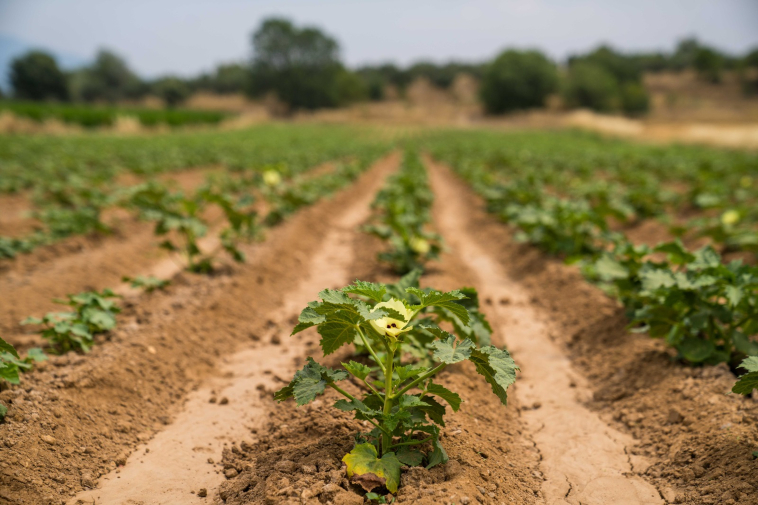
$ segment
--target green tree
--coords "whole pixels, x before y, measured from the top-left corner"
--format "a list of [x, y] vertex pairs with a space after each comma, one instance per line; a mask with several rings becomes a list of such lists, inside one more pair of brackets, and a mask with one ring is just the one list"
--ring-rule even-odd
[[601, 66], [590, 62], [579, 62], [571, 66], [568, 76], [563, 88], [563, 94], [566, 104], [572, 107], [585, 107], [599, 111], [609, 111], [618, 109], [620, 105], [619, 90], [619, 85], [612, 73]]
[[369, 92], [368, 87], [361, 77], [355, 73], [347, 70], [344, 70], [338, 74], [336, 81], [336, 89], [339, 105], [347, 105], [353, 103], [367, 100], [369, 97]]
[[13, 60], [10, 66], [10, 81], [14, 96], [19, 99], [36, 100], [45, 100], [49, 99], [64, 100], [68, 99], [69, 94], [65, 75], [59, 68], [54, 58], [50, 55], [41, 51], [31, 51]]
[[495, 114], [521, 109], [543, 106], [547, 96], [556, 89], [558, 82], [557, 72], [554, 64], [538, 51], [523, 51], [509, 50], [500, 54], [485, 70], [483, 75], [480, 94], [488, 113]]
[[641, 84], [634, 82], [627, 82], [621, 86], [621, 106], [623, 111], [630, 115], [640, 115], [648, 111], [649, 107], [649, 97], [645, 89]]
[[274, 18], [265, 20], [252, 37], [253, 49], [250, 90], [251, 96], [261, 96], [274, 91], [278, 98], [293, 110], [336, 106], [339, 102], [337, 83], [339, 76], [343, 69], [339, 59], [339, 46], [336, 40], [316, 28], [297, 28], [287, 19]]
[[113, 103], [119, 100], [140, 97], [147, 93], [148, 88], [128, 67], [125, 61], [115, 53], [105, 50], [100, 50], [94, 62], [90, 67], [83, 70], [77, 79], [77, 92], [80, 98], [86, 101], [102, 100]]
[[186, 84], [181, 79], [174, 77], [167, 77], [156, 81], [153, 85], [153, 92], [162, 99], [168, 108], [173, 108], [186, 101], [190, 94], [190, 90]]
[[617, 82], [621, 83], [632, 82], [640, 82], [642, 77], [642, 72], [641, 67], [636, 58], [619, 53], [607, 46], [601, 46], [586, 55], [569, 58], [569, 64], [572, 65], [581, 62], [591, 63], [601, 67], [613, 75]]
[[725, 62], [724, 56], [714, 49], [706, 47], [701, 47], [696, 51], [693, 63], [694, 67], [701, 78], [712, 83], [720, 83], [722, 79], [722, 73], [724, 68]]

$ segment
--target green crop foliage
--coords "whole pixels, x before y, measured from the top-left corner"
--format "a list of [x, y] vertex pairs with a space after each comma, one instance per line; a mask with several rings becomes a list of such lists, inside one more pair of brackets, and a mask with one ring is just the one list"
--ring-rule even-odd
[[38, 122], [53, 119], [87, 128], [106, 127], [113, 126], [119, 116], [135, 117], [143, 126], [155, 126], [163, 124], [174, 127], [189, 125], [206, 124], [214, 125], [229, 117], [229, 113], [217, 111], [206, 111], [183, 109], [143, 109], [131, 107], [110, 107], [75, 104], [52, 103], [48, 102], [0, 101], [0, 112], [8, 111], [18, 116], [24, 117]]
[[[45, 354], [40, 348], [32, 348], [27, 351], [27, 355], [22, 359], [16, 350], [11, 344], [0, 338], [0, 379], [12, 384], [20, 384], [20, 372], [30, 371], [33, 367], [33, 364], [48, 359]], [[0, 421], [4, 418], [7, 413], [7, 407], [0, 403]]]
[[[321, 337], [320, 343], [324, 356], [331, 354], [344, 345], [360, 340], [374, 361], [376, 369], [355, 361], [346, 362], [337, 370], [322, 366], [311, 357], [290, 383], [274, 395], [278, 402], [293, 399], [300, 406], [310, 403], [329, 386], [344, 397], [333, 404], [336, 409], [354, 413], [356, 419], [368, 422], [373, 428], [370, 432], [357, 434], [355, 448], [343, 458], [348, 477], [367, 491], [384, 487], [394, 494], [399, 487], [401, 465], [434, 467], [447, 461], [448, 457], [440, 441], [440, 428], [445, 426], [446, 403], [454, 412], [459, 409], [462, 399], [460, 395], [435, 382], [435, 378], [446, 366], [466, 360], [473, 362], [478, 373], [483, 376], [504, 406], [507, 401], [507, 388], [515, 381], [518, 368], [507, 351], [489, 345], [478, 348], [472, 340], [443, 330], [435, 324], [420, 324], [426, 309], [443, 310], [455, 315], [461, 326], [469, 327], [469, 311], [461, 302], [467, 298], [461, 291], [444, 292], [407, 287], [403, 290], [405, 295], [416, 297], [418, 303], [411, 304], [391, 294], [396, 290], [382, 284], [358, 281], [340, 290], [327, 289], [319, 293], [320, 300], [312, 302], [302, 311], [292, 335], [315, 326]], [[416, 363], [404, 364], [396, 359], [405, 339], [417, 327], [434, 336], [429, 346], [433, 362], [427, 366]], [[364, 387], [360, 395], [349, 394], [339, 383], [352, 376]], [[372, 305], [349, 295], [356, 295], [372, 301]]]
[[[758, 331], [758, 268], [735, 261], [725, 265], [714, 248], [706, 247], [692, 253], [688, 252], [679, 241], [659, 245], [653, 249], [625, 244], [608, 253], [603, 254], [587, 271], [591, 278], [604, 283], [627, 306], [634, 331], [647, 332], [651, 337], [661, 338], [678, 350], [680, 357], [692, 363], [704, 363], [713, 364], [732, 361], [734, 356], [758, 355], [758, 341], [754, 338]], [[653, 261], [647, 258], [653, 252], [667, 254], [666, 261]]]
[[148, 293], [150, 293], [156, 290], [162, 290], [172, 283], [168, 280], [160, 279], [153, 276], [139, 276], [132, 278], [133, 277], [124, 276], [122, 278], [122, 282], [126, 282], [130, 284], [131, 287], [141, 289]]
[[372, 205], [376, 212], [370, 224], [364, 227], [365, 231], [380, 238], [388, 243], [389, 249], [380, 253], [378, 259], [391, 265], [396, 273], [405, 274], [424, 265], [429, 260], [437, 259], [442, 247], [442, 240], [440, 236], [428, 230], [431, 219], [430, 214], [434, 196], [429, 186], [425, 169], [417, 153], [409, 149], [405, 153], [402, 165], [398, 173], [389, 177], [386, 185], [377, 195]]
[[74, 295], [67, 295], [67, 300], [55, 300], [55, 302], [72, 307], [72, 311], [47, 313], [43, 318], [29, 317], [20, 323], [24, 325], [39, 325], [43, 327], [37, 331], [41, 337], [49, 341], [51, 346], [51, 350], [57, 353], [63, 353], [73, 350], [88, 353], [94, 343], [94, 336], [108, 331], [116, 327], [116, 315], [121, 311], [113, 299], [120, 297], [108, 288], [100, 292], [85, 292]]
[[[758, 195], [754, 190], [758, 164], [756, 153], [681, 146], [646, 146], [575, 133], [524, 133], [505, 135], [483, 132], [440, 134], [424, 139], [435, 157], [451, 165], [485, 199], [488, 209], [515, 228], [516, 238], [580, 264], [585, 275], [625, 305], [634, 331], [646, 332], [676, 348], [680, 359], [694, 364], [728, 362], [733, 365], [746, 355], [758, 355], [758, 268], [738, 262], [725, 263], [720, 254], [758, 251]], [[680, 242], [663, 243], [654, 248], [632, 244], [624, 235], [624, 229], [651, 217], [669, 225], [674, 234], [710, 238], [713, 245], [696, 251], [687, 251]], [[676, 218], [683, 209], [697, 216]], [[665, 260], [651, 259], [652, 254], [665, 255]]]

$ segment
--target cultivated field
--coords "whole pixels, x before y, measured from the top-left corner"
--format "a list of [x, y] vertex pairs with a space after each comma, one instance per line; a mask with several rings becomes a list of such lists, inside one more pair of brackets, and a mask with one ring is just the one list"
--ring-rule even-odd
[[191, 131], [122, 137], [101, 132], [63, 137], [0, 135], [0, 438], [0, 504], [361, 503], [475, 504], [567, 503], [572, 504], [758, 504], [758, 296], [758, 155], [754, 152], [687, 146], [644, 145], [577, 132], [454, 130], [293, 123], [230, 131]]

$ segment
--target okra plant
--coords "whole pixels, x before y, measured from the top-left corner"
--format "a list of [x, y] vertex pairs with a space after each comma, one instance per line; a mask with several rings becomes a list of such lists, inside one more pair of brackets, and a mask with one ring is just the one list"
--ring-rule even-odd
[[[507, 399], [507, 388], [515, 381], [518, 368], [508, 352], [489, 345], [478, 348], [470, 338], [460, 338], [431, 323], [422, 326], [433, 338], [430, 347], [434, 362], [427, 366], [416, 363], [403, 363], [395, 359], [404, 341], [426, 309], [443, 309], [455, 315], [464, 327], [470, 324], [469, 312], [464, 304], [466, 297], [461, 291], [441, 292], [433, 289], [405, 288], [405, 294], [414, 296], [418, 302], [413, 304], [390, 293], [386, 285], [360, 281], [339, 290], [327, 289], [319, 293], [320, 301], [310, 302], [301, 313], [292, 335], [315, 326], [321, 337], [320, 343], [324, 357], [359, 339], [375, 362], [376, 369], [355, 361], [344, 362], [341, 369], [333, 369], [320, 365], [311, 356], [290, 383], [275, 394], [275, 399], [280, 402], [293, 398], [298, 406], [306, 405], [330, 387], [344, 397], [333, 404], [336, 409], [354, 413], [355, 418], [373, 425], [372, 431], [357, 434], [355, 447], [343, 458], [348, 477], [367, 491], [384, 487], [394, 494], [398, 489], [401, 465], [432, 467], [446, 462], [448, 457], [440, 441], [440, 427], [444, 427], [445, 401], [453, 411], [458, 411], [462, 398], [436, 381], [438, 375], [447, 365], [470, 360], [505, 406]], [[351, 377], [362, 387], [362, 394], [350, 394], [340, 383]], [[359, 296], [374, 302], [373, 306], [353, 296]]]
[[58, 353], [62, 353], [74, 350], [88, 352], [94, 343], [94, 336], [112, 329], [117, 325], [116, 316], [121, 310], [112, 299], [121, 297], [109, 289], [105, 289], [101, 292], [85, 292], [74, 295], [68, 295], [66, 300], [55, 300], [55, 302], [71, 306], [75, 310], [66, 312], [52, 312], [47, 314], [42, 318], [29, 317], [20, 323], [24, 325], [40, 325], [43, 327], [37, 332], [45, 339], [50, 341], [52, 350]]

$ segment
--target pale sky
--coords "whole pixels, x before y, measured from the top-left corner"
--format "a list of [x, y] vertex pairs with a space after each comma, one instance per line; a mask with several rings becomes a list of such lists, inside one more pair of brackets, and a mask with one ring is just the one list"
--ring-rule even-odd
[[728, 52], [741, 53], [758, 44], [758, 0], [384, 0], [0, 0], [0, 43], [8, 53], [12, 41], [45, 48], [74, 59], [90, 60], [99, 46], [110, 48], [125, 57], [132, 68], [146, 78], [169, 73], [187, 76], [214, 68], [218, 63], [245, 59], [250, 53], [249, 35], [266, 16], [277, 15], [292, 18], [296, 23], [319, 26], [340, 40], [344, 60], [350, 66], [391, 61], [404, 65], [424, 58], [440, 62], [452, 59], [482, 61], [508, 46], [539, 48], [555, 59], [563, 59], [571, 53], [589, 50], [604, 41], [622, 50], [670, 50], [680, 38], [693, 35]]

